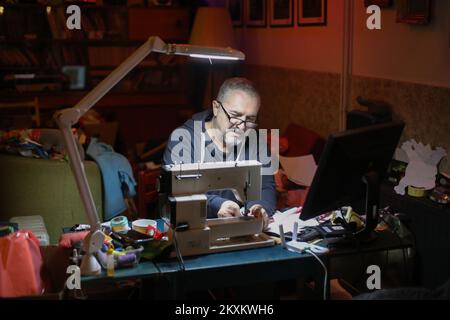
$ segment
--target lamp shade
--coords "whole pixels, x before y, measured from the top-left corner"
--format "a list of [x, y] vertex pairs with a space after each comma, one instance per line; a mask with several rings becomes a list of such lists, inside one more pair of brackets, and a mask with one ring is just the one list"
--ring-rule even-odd
[[223, 7], [199, 7], [196, 14], [190, 38], [190, 44], [203, 46], [220, 47], [230, 47], [235, 48], [236, 44], [231, 19], [228, 10]]

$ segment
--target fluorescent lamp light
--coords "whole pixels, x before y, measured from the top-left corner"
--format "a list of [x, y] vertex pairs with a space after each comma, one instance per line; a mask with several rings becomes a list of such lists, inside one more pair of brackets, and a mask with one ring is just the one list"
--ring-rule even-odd
[[228, 57], [222, 56], [224, 57], [210, 55], [194, 54], [190, 54], [189, 56], [193, 58], [213, 59], [220, 60], [239, 60], [239, 58], [235, 57]]

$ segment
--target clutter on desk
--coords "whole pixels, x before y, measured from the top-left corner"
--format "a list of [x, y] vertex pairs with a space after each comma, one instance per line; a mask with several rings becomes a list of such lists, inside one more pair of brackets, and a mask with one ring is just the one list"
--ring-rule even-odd
[[437, 178], [436, 187], [431, 191], [429, 195], [429, 199], [437, 203], [447, 205], [450, 201], [450, 176], [444, 173], [440, 173]]
[[72, 232], [89, 231], [90, 229], [90, 225], [86, 224], [77, 224], [70, 228], [71, 233]]
[[1, 221], [0, 222], [0, 237], [5, 236], [11, 233], [18, 231], [18, 224], [16, 223]]
[[446, 187], [438, 186], [437, 187], [433, 189], [430, 193], [429, 198], [433, 201], [440, 204], [445, 204], [443, 205], [449, 204], [450, 200], [450, 188]]
[[[114, 264], [114, 269], [128, 268], [137, 266], [142, 258], [150, 260], [164, 253], [172, 244], [171, 230], [166, 226], [161, 230], [158, 229], [156, 220], [142, 219], [131, 222], [125, 216], [120, 216], [101, 224], [102, 230], [105, 236], [103, 245], [100, 251], [95, 254], [102, 268], [108, 271], [108, 259], [109, 261], [109, 273], [113, 274], [111, 267], [111, 260]], [[76, 225], [71, 228], [68, 228], [69, 232], [62, 234], [59, 241], [59, 246], [65, 248], [73, 248], [74, 252], [71, 259], [79, 265], [83, 254], [82, 243], [85, 237], [89, 234], [90, 225]], [[73, 231], [82, 226], [85, 231]]]
[[36, 215], [31, 216], [24, 216], [14, 217], [10, 219], [10, 223], [16, 223], [19, 230], [31, 230], [38, 240], [39, 238], [40, 246], [48, 246], [50, 243], [50, 238], [48, 233], [42, 216]]
[[283, 225], [284, 230], [292, 230], [295, 222], [299, 222], [299, 228], [316, 226], [319, 224], [316, 219], [310, 219], [306, 221], [300, 220], [301, 207], [294, 207], [284, 211], [285, 212], [277, 211], [272, 217], [273, 221], [269, 225], [267, 231], [272, 234], [279, 235], [279, 224]]
[[382, 231], [388, 229], [395, 233], [401, 238], [406, 238], [412, 234], [403, 222], [405, 216], [400, 213], [395, 212], [390, 206], [380, 209], [380, 214], [379, 214], [381, 221], [377, 226], [376, 231]]
[[147, 234], [148, 232], [148, 227], [150, 226], [154, 228], [154, 230], [157, 226], [157, 222], [155, 220], [149, 219], [139, 219], [132, 222], [132, 229], [142, 233]]
[[406, 170], [407, 164], [408, 163], [394, 159], [391, 162], [389, 171], [388, 180], [390, 182], [393, 184], [397, 185], [404, 176]]
[[113, 218], [110, 223], [112, 231], [116, 233], [127, 233], [127, 232], [129, 229], [128, 221], [127, 217], [123, 216], [118, 216], [114, 218]]
[[438, 172], [438, 165], [442, 158], [446, 156], [447, 152], [441, 147], [432, 148], [429, 144], [425, 145], [412, 139], [403, 143], [397, 154], [401, 154], [403, 151], [403, 156], [397, 155], [408, 164], [405, 171], [405, 176], [400, 180], [398, 185], [394, 189], [396, 193], [403, 195], [405, 194], [405, 190], [408, 186], [408, 194], [417, 197], [425, 197], [429, 191], [435, 188], [436, 184], [436, 176]]

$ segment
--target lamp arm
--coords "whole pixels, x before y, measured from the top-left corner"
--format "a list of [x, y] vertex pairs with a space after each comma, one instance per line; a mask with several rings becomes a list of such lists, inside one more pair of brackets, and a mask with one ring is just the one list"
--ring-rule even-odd
[[72, 108], [62, 110], [55, 113], [54, 118], [62, 133], [64, 141], [69, 157], [71, 169], [76, 181], [78, 190], [80, 194], [86, 214], [92, 230], [100, 230], [100, 222], [93, 198], [84, 169], [80, 154], [71, 130], [72, 126], [78, 122], [80, 118], [138, 64], [153, 51], [162, 53], [166, 52], [167, 45], [158, 37], [151, 37], [143, 44], [130, 56], [81, 100]]

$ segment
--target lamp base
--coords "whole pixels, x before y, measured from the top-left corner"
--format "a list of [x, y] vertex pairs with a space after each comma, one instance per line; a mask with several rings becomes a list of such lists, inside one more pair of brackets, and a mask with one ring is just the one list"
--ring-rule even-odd
[[81, 275], [97, 275], [101, 273], [102, 268], [97, 259], [93, 254], [89, 254], [87, 253], [83, 256], [80, 268]]

